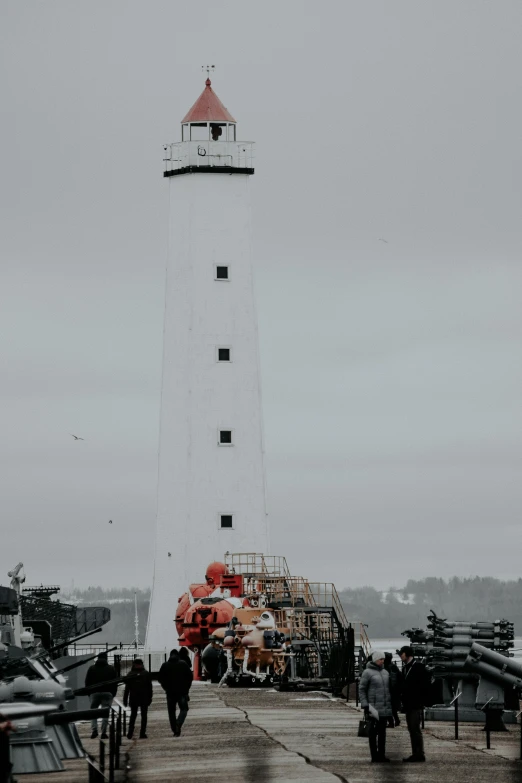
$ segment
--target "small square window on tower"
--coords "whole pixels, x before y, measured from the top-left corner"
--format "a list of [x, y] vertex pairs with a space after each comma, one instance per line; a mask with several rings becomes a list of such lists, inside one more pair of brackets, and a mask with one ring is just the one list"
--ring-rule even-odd
[[229, 280], [229, 265], [215, 265], [215, 280]]
[[232, 446], [232, 430], [219, 430], [219, 439], [218, 443], [222, 446]]
[[231, 514], [220, 514], [220, 528], [223, 529], [232, 529], [233, 527], [233, 515]]
[[231, 349], [228, 347], [217, 347], [217, 362], [231, 362]]

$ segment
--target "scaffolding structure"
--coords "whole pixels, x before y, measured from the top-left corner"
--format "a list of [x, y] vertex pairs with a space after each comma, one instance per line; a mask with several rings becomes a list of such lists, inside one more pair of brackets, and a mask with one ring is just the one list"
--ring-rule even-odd
[[335, 587], [332, 583], [309, 582], [305, 577], [291, 575], [285, 558], [280, 556], [268, 556], [257, 553], [227, 553], [225, 557], [226, 564], [231, 572], [242, 575], [244, 595], [265, 595], [267, 602], [267, 607], [273, 611], [279, 628], [284, 628], [290, 643], [291, 652], [285, 674], [289, 681], [326, 681], [337, 692], [355, 679], [355, 628], [347, 619]]

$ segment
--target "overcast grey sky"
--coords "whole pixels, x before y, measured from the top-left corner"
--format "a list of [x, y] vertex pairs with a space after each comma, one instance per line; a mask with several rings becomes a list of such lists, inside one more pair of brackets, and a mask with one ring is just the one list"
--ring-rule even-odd
[[216, 63], [213, 87], [238, 121], [239, 138], [257, 141], [256, 173], [252, 182], [269, 503], [274, 554], [285, 554], [294, 572], [342, 586], [403, 584], [407, 578], [477, 574], [519, 578], [522, 541], [521, 287], [522, 4], [517, 0], [322, 0], [182, 2], [111, 0], [24, 2], [3, 0], [0, 11], [2, 177], [0, 231], [1, 513], [0, 580], [22, 558], [30, 582], [147, 585], [152, 581], [165, 267], [168, 232], [168, 186], [162, 175], [162, 144], [179, 139], [179, 121], [203, 89], [202, 63]]

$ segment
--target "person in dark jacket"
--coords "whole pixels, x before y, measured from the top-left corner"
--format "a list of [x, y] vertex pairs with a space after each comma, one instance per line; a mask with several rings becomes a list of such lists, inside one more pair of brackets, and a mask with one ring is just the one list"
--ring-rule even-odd
[[392, 702], [392, 716], [388, 718], [388, 728], [393, 728], [400, 725], [400, 719], [398, 713], [401, 703], [402, 681], [402, 674], [397, 665], [393, 663], [393, 654], [389, 652], [385, 652], [384, 668], [388, 671], [390, 682], [390, 691]]
[[385, 653], [375, 650], [360, 679], [359, 688], [360, 701], [366, 717], [370, 724], [369, 735], [369, 742], [372, 762], [387, 762], [391, 761], [385, 756], [386, 732], [388, 718], [392, 716], [392, 704], [390, 690], [389, 674], [384, 667]]
[[[185, 661], [181, 659], [177, 650], [172, 650], [168, 661], [162, 664], [158, 676], [158, 680], [166, 694], [169, 719], [174, 736], [179, 737], [181, 733], [181, 728], [186, 718], [188, 711], [188, 695], [193, 679], [192, 671]], [[177, 707], [179, 707], [179, 715], [175, 716]]]
[[123, 700], [125, 708], [129, 703], [131, 712], [128, 729], [127, 738], [132, 739], [138, 710], [139, 708], [141, 713], [140, 738], [148, 738], [146, 733], [148, 709], [151, 703], [153, 695], [152, 679], [149, 673], [144, 667], [143, 661], [137, 657], [134, 661], [126, 681]]
[[409, 646], [403, 646], [400, 651], [400, 655], [403, 665], [402, 703], [410, 736], [412, 748], [412, 755], [402, 760], [406, 762], [425, 762], [424, 746], [421, 725], [425, 697], [429, 682], [429, 676], [423, 663], [415, 660], [413, 656], [413, 649]]
[[[106, 683], [117, 679], [116, 669], [108, 663], [107, 653], [102, 652], [98, 656], [97, 660], [88, 670], [86, 675], [85, 684], [85, 688], [93, 688], [90, 692], [90, 706], [92, 710], [101, 707], [110, 707], [113, 699], [117, 692], [118, 682]], [[108, 718], [103, 718], [101, 722], [101, 739], [107, 739]], [[91, 739], [98, 737], [97, 719], [92, 719], [91, 724], [92, 733]]]

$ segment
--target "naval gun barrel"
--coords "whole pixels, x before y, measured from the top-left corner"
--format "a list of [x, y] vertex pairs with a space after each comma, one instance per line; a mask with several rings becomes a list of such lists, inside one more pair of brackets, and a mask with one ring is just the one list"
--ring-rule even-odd
[[110, 707], [104, 707], [106, 708], [94, 709], [76, 710], [72, 711], [62, 710], [55, 711], [45, 715], [45, 725], [60, 725], [80, 721], [87, 721], [93, 719], [107, 718], [110, 713]]
[[80, 640], [97, 633], [100, 633], [103, 629], [100, 627], [93, 630], [86, 632], [55, 645], [48, 650], [43, 651], [40, 655], [54, 654], [54, 653], [71, 645]]
[[110, 711], [110, 707], [70, 711], [59, 709], [57, 704], [43, 704], [31, 702], [4, 702], [0, 704], [0, 718], [8, 720], [16, 721], [34, 717], [44, 717], [44, 721], [46, 725], [61, 725], [69, 723], [109, 717]]
[[471, 645], [470, 651], [463, 665], [467, 671], [476, 673], [495, 682], [500, 683], [506, 686], [510, 686], [515, 689], [522, 690], [522, 665], [511, 658], [484, 647], [475, 642]]
[[0, 702], [0, 720], [10, 720], [14, 721], [36, 716], [44, 716], [57, 710], [57, 704], [37, 704], [30, 702]]
[[128, 674], [90, 686], [85, 686], [81, 688], [77, 689], [73, 691], [74, 696], [88, 695], [96, 691], [102, 686], [108, 686], [116, 684], [125, 683], [133, 680], [137, 678], [137, 675], [133, 674]]

